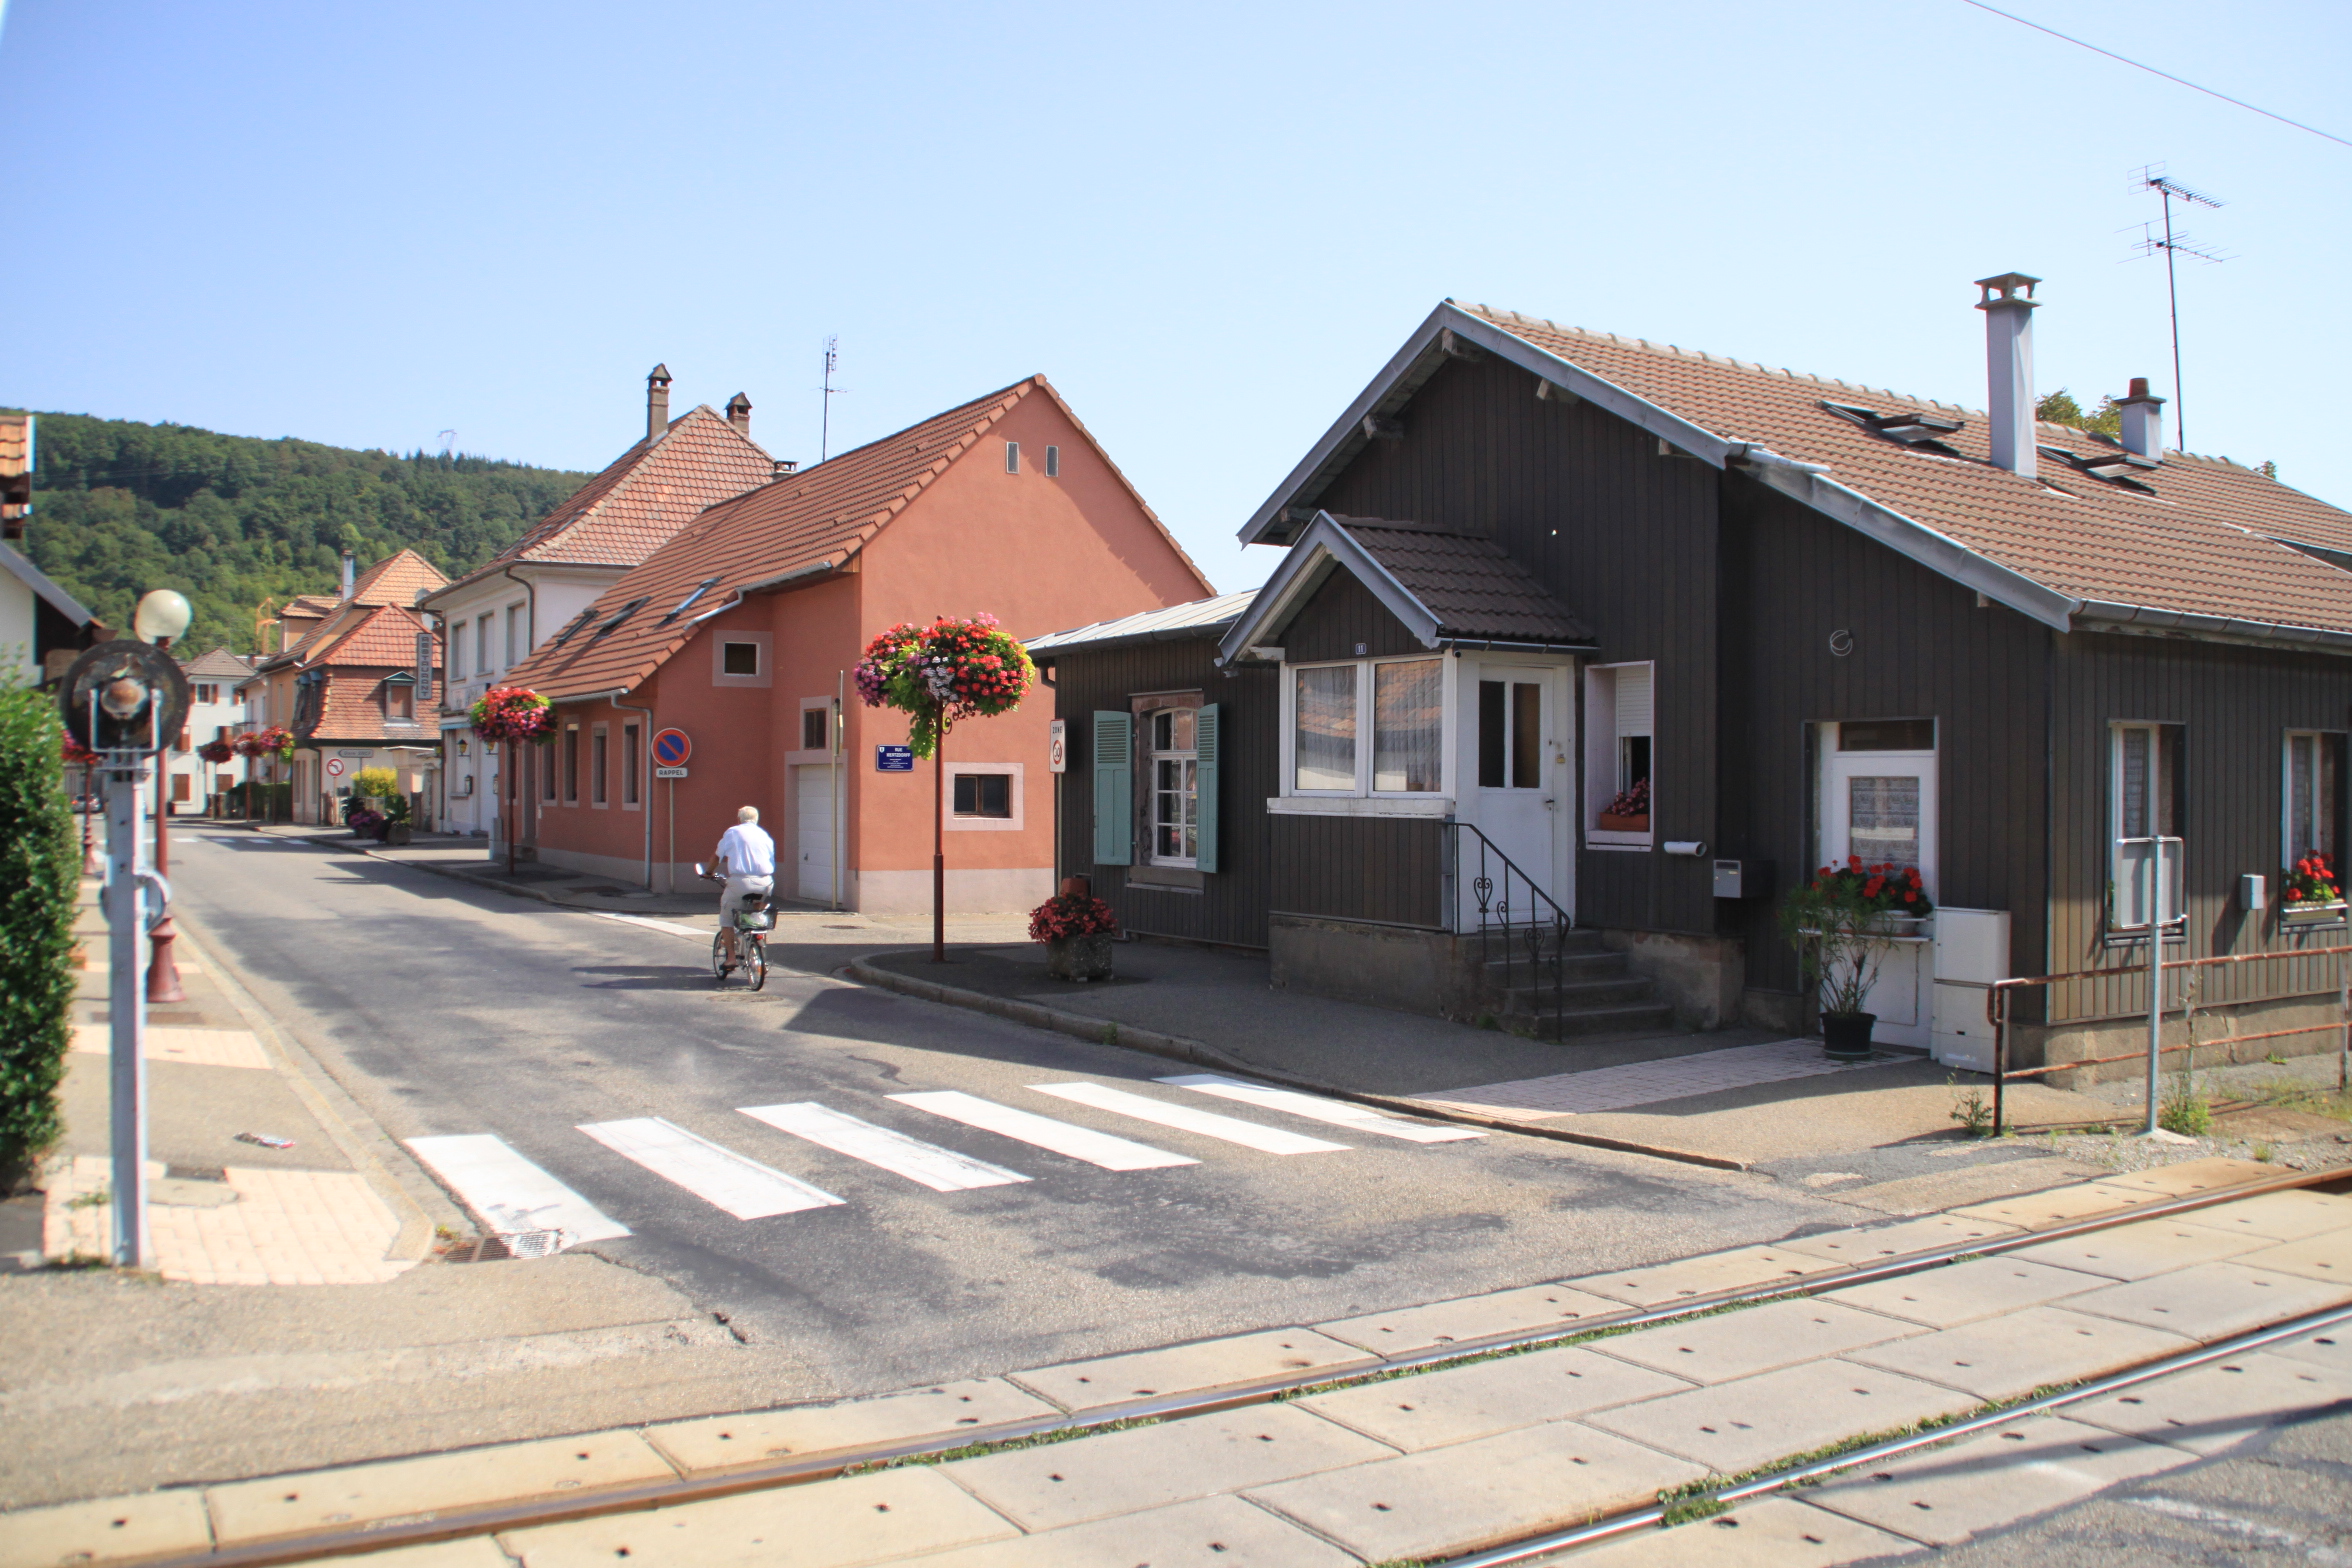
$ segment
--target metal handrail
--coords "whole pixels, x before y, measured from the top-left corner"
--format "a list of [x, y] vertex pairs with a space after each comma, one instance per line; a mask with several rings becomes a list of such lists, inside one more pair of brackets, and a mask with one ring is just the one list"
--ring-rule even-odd
[[1481, 969], [1493, 962], [1497, 944], [1503, 953], [1503, 992], [1514, 990], [1520, 964], [1525, 962], [1531, 983], [1541, 985], [1545, 938], [1552, 941], [1552, 1020], [1557, 1026], [1565, 1017], [1565, 934], [1575, 926], [1574, 917], [1475, 825], [1448, 817], [1443, 824], [1448, 839], [1444, 868], [1445, 925], [1449, 930], [1460, 930], [1464, 832], [1476, 839], [1477, 873], [1467, 884], [1476, 901]]

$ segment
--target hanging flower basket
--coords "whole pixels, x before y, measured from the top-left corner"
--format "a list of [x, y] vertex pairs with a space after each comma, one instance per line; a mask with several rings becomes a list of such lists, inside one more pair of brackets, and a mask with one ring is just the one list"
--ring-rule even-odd
[[492, 744], [536, 742], [552, 734], [552, 708], [550, 702], [524, 687], [497, 687], [489, 690], [471, 706], [470, 719], [473, 730]]
[[274, 756], [282, 761], [290, 759], [295, 746], [295, 736], [283, 726], [272, 725], [258, 731], [239, 736], [233, 744], [236, 754], [250, 758]]
[[196, 749], [197, 756], [210, 765], [220, 766], [231, 762], [236, 755], [234, 744], [225, 738], [217, 737]]
[[917, 758], [933, 758], [944, 733], [961, 719], [999, 715], [1015, 708], [1035, 681], [1035, 669], [1019, 642], [999, 630], [995, 617], [984, 614], [967, 619], [941, 617], [926, 628], [903, 622], [884, 631], [869, 644], [854, 673], [859, 693], [866, 706], [894, 709], [910, 716], [910, 746]]

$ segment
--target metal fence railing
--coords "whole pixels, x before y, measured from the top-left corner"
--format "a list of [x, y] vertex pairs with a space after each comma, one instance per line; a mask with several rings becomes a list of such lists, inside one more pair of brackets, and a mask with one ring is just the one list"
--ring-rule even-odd
[[1539, 997], [1549, 979], [1551, 1023], [1558, 1026], [1566, 1013], [1565, 951], [1567, 933], [1574, 927], [1574, 918], [1473, 824], [1447, 819], [1442, 894], [1447, 925], [1462, 934], [1478, 936], [1481, 968], [1501, 961], [1500, 987], [1506, 996], [1524, 989]]

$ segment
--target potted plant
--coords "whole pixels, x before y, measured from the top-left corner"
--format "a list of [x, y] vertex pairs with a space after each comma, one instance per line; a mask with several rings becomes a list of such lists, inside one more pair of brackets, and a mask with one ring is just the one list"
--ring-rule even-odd
[[1805, 979], [1818, 990], [1825, 1047], [1832, 1058], [1849, 1062], [1868, 1058], [1876, 1016], [1864, 1010], [1892, 938], [1913, 931], [1933, 909], [1917, 869], [1884, 864], [1868, 866], [1851, 856], [1846, 866], [1821, 866], [1807, 886], [1790, 892], [1779, 911], [1782, 930], [1799, 954]]
[[2348, 908], [2337, 877], [2326, 855], [2316, 853], [2299, 860], [2283, 879], [2281, 921], [2290, 924], [2314, 924], [2342, 917]]
[[1599, 815], [1598, 826], [1603, 831], [1645, 832], [1649, 830], [1650, 809], [1650, 783], [1646, 777], [1614, 797]]
[[1112, 973], [1112, 942], [1119, 929], [1116, 916], [1107, 903], [1078, 888], [1068, 887], [1031, 912], [1030, 939], [1047, 944], [1049, 974], [1053, 978], [1074, 981], [1108, 980]]

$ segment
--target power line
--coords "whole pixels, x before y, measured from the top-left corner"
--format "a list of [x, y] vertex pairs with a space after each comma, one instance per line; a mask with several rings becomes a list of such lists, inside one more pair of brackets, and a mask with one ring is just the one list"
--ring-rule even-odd
[[1977, 0], [1962, 0], [1967, 4], [2175, 83], [2347, 147], [2352, 147], [2352, 141], [2249, 103], [2067, 34]]

